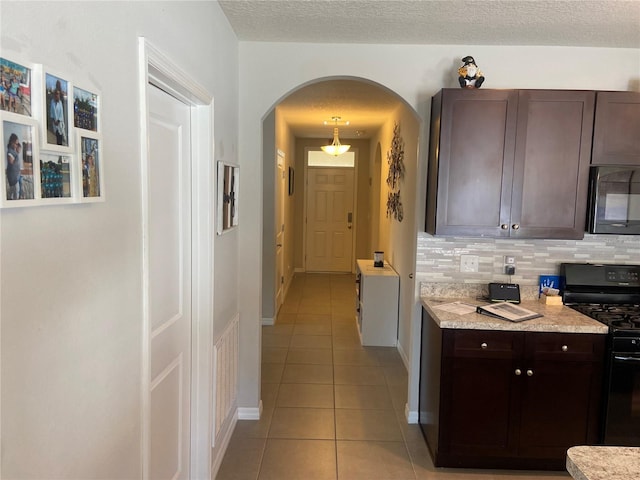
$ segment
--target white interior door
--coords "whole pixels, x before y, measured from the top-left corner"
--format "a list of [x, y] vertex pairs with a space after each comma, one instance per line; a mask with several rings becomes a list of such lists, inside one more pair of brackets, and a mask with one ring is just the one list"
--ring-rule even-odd
[[353, 258], [354, 186], [354, 168], [350, 167], [327, 168], [323, 167], [308, 167], [307, 174], [306, 251], [306, 270], [322, 272], [352, 272]]
[[276, 269], [275, 288], [276, 292], [275, 307], [275, 313], [277, 314], [284, 300], [284, 257], [285, 233], [284, 229], [285, 201], [285, 196], [287, 192], [285, 170], [284, 152], [278, 151], [276, 178], [276, 223], [275, 227], [276, 233]]
[[190, 107], [151, 85], [149, 91], [149, 169], [148, 192], [148, 224], [150, 352], [149, 461], [149, 479], [188, 479], [190, 466], [191, 344], [192, 313], [191, 284], [191, 196]]

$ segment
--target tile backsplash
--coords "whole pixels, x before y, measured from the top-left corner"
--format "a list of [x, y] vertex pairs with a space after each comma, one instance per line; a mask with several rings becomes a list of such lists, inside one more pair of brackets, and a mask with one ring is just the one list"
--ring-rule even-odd
[[[416, 281], [420, 282], [439, 283], [478, 283], [501, 282], [518, 283], [522, 285], [537, 285], [539, 275], [558, 274], [560, 262], [574, 262], [640, 264], [640, 236], [630, 235], [597, 235], [585, 234], [584, 240], [524, 240], [480, 238], [437, 237], [421, 232], [418, 237]], [[460, 272], [460, 255], [474, 255], [479, 257], [478, 272]], [[515, 256], [515, 274], [511, 276], [504, 274], [504, 255]]]

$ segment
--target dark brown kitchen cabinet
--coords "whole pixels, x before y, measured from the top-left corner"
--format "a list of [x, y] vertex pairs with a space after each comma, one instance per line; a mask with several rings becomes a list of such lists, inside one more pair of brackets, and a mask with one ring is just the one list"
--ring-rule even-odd
[[597, 92], [596, 101], [593, 142], [592, 165], [640, 165], [640, 92], [615, 92]]
[[442, 329], [424, 311], [420, 383], [419, 422], [437, 467], [542, 469], [563, 470], [567, 450], [571, 446], [597, 443], [598, 435], [605, 335]]
[[431, 138], [428, 171], [426, 232], [437, 235], [580, 239], [584, 234], [595, 92], [584, 91], [526, 90], [486, 90], [442, 89], [432, 100]]

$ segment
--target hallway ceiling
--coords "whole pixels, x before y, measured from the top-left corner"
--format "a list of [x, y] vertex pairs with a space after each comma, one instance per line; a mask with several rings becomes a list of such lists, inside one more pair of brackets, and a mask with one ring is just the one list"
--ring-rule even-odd
[[[629, 48], [640, 48], [640, 0], [354, 0], [218, 0], [240, 41], [323, 43], [483, 45], [540, 45]], [[357, 138], [355, 130], [365, 131], [361, 138], [369, 138], [399, 104], [398, 98], [376, 86], [354, 81], [336, 80], [304, 87], [290, 95], [280, 106], [280, 111], [296, 136], [330, 138], [332, 127], [322, 125], [322, 121], [338, 115], [352, 123], [349, 127], [339, 126], [340, 138]]]
[[[341, 116], [341, 121], [338, 125], [340, 139], [355, 138], [370, 138], [401, 104], [401, 100], [394, 94], [377, 85], [355, 80], [328, 80], [303, 87], [289, 95], [278, 107], [279, 112], [290, 127], [294, 136], [302, 137], [331, 139], [334, 124], [323, 125], [323, 121], [331, 122], [333, 116]], [[344, 121], [349, 121], [351, 125], [345, 126]]]

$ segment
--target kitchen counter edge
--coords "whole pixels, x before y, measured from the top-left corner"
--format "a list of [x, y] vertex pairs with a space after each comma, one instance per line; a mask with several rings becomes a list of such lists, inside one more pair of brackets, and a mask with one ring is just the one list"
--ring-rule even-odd
[[439, 327], [443, 329], [466, 329], [545, 332], [599, 334], [608, 334], [607, 326], [564, 305], [546, 305], [536, 301], [521, 301], [520, 306], [543, 315], [544, 316], [520, 322], [512, 322], [475, 313], [459, 314], [444, 311], [435, 307], [448, 303], [459, 302], [475, 306], [489, 303], [469, 298], [443, 298], [421, 297], [422, 305]]
[[566, 468], [570, 475], [577, 480], [634, 480], [640, 478], [640, 447], [590, 446], [577, 446], [569, 449], [567, 453]]

